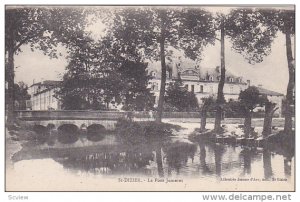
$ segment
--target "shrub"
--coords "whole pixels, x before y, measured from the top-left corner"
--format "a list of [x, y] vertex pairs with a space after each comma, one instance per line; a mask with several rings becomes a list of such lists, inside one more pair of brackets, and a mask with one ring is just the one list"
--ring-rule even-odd
[[172, 135], [172, 131], [174, 130], [178, 131], [181, 127], [180, 126], [164, 123], [159, 123], [152, 121], [138, 122], [134, 122], [129, 120], [123, 119], [119, 119], [116, 125], [116, 128], [117, 136], [121, 138], [121, 139], [133, 144], [142, 142], [146, 142], [150, 139], [160, 138], [164, 138], [169, 136]]

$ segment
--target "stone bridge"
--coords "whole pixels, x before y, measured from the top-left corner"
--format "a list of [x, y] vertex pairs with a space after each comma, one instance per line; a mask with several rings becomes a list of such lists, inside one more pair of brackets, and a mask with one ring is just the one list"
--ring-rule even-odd
[[16, 111], [17, 118], [22, 125], [31, 126], [42, 126], [46, 127], [51, 125], [52, 128], [58, 128], [64, 125], [75, 125], [79, 129], [83, 128], [83, 127], [87, 128], [93, 125], [103, 126], [107, 130], [114, 130], [117, 122], [117, 119], [126, 117], [129, 112], [104, 111], [93, 111], [69, 110], [65, 110], [57, 111], [59, 110], [47, 111], [37, 111], [28, 110], [24, 111]]

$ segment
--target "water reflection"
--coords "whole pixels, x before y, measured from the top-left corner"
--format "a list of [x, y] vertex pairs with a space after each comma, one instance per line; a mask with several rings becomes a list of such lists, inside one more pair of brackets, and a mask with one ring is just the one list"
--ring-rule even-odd
[[284, 160], [284, 171], [285, 175], [287, 178], [291, 177], [292, 163], [292, 158], [288, 157], [285, 157]]
[[241, 156], [243, 168], [243, 175], [250, 174], [251, 174], [251, 162], [252, 152], [250, 148], [246, 147], [244, 148], [243, 149], [240, 154]]
[[199, 142], [200, 154], [200, 166], [202, 170], [202, 174], [205, 175], [209, 173], [213, 173], [212, 172], [206, 162], [206, 152], [205, 143], [206, 142], [203, 141]]
[[290, 177], [292, 172], [293, 156], [290, 152], [277, 151], [276, 147], [256, 148], [226, 145], [203, 141], [196, 142], [199, 144], [188, 142], [161, 141], [132, 145], [122, 144], [108, 140], [113, 135], [105, 135], [103, 139], [88, 145], [82, 145], [77, 142], [81, 141], [85, 143], [88, 141], [86, 136], [79, 136], [79, 141], [72, 143], [58, 145], [58, 142], [52, 140], [50, 145], [49, 140], [44, 145], [25, 147], [13, 156], [14, 162], [30, 159], [43, 159], [50, 158], [63, 165], [64, 169], [75, 173], [79, 172], [90, 173], [96, 175], [136, 175], [162, 177], [195, 176], [202, 178], [210, 178], [217, 179], [228, 176], [243, 176], [258, 177], [268, 179], [275, 177]]
[[58, 127], [57, 132], [58, 130], [58, 135], [57, 137], [59, 142], [63, 143], [64, 144], [68, 144], [73, 143], [77, 141], [79, 137], [79, 132], [77, 126], [72, 124], [65, 124]]
[[75, 153], [75, 156], [71, 156], [63, 158], [55, 158], [53, 159], [62, 164], [66, 168], [72, 170], [78, 170], [87, 172], [95, 174], [118, 174], [137, 173], [144, 174], [145, 169], [149, 162], [154, 160], [154, 156], [153, 156], [152, 152], [146, 152], [142, 153], [129, 151], [125, 152], [119, 151], [114, 152], [100, 152], [92, 153], [78, 157]]
[[161, 149], [162, 148], [158, 147], [155, 152], [156, 154], [156, 160], [158, 173], [159, 177], [164, 177], [164, 173], [162, 159]]
[[266, 148], [264, 148], [263, 151], [263, 160], [264, 174], [264, 178], [267, 179], [271, 179], [271, 178], [273, 174], [272, 170], [271, 157], [271, 152]]
[[223, 145], [214, 144], [213, 146], [214, 150], [215, 167], [216, 175], [220, 177], [221, 176], [222, 166], [222, 156], [224, 151], [223, 149]]
[[180, 169], [185, 168], [187, 165], [189, 158], [193, 164], [196, 149], [197, 151], [197, 147], [195, 144], [183, 142], [174, 142], [176, 143], [171, 143], [165, 146], [164, 148], [166, 161], [168, 168], [168, 175], [171, 177], [173, 169], [176, 173], [176, 175], [180, 175]]

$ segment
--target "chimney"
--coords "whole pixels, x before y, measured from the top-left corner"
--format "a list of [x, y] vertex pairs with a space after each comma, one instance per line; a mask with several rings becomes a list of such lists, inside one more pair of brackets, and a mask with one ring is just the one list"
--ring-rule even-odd
[[250, 87], [250, 80], [247, 80], [247, 87]]
[[220, 73], [220, 66], [216, 66], [216, 72]]

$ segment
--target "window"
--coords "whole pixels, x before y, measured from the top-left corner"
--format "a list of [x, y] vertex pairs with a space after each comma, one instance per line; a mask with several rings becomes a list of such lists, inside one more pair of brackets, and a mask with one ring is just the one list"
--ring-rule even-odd
[[194, 85], [191, 85], [191, 92], [195, 93], [194, 92]]
[[184, 87], [188, 90], [188, 85], [187, 83]]
[[209, 81], [213, 81], [213, 79], [214, 81], [213, 76], [209, 76]]
[[233, 86], [230, 86], [230, 93], [233, 93]]
[[200, 85], [200, 92], [203, 93], [203, 85]]
[[213, 93], [213, 86], [210, 86], [210, 93]]

